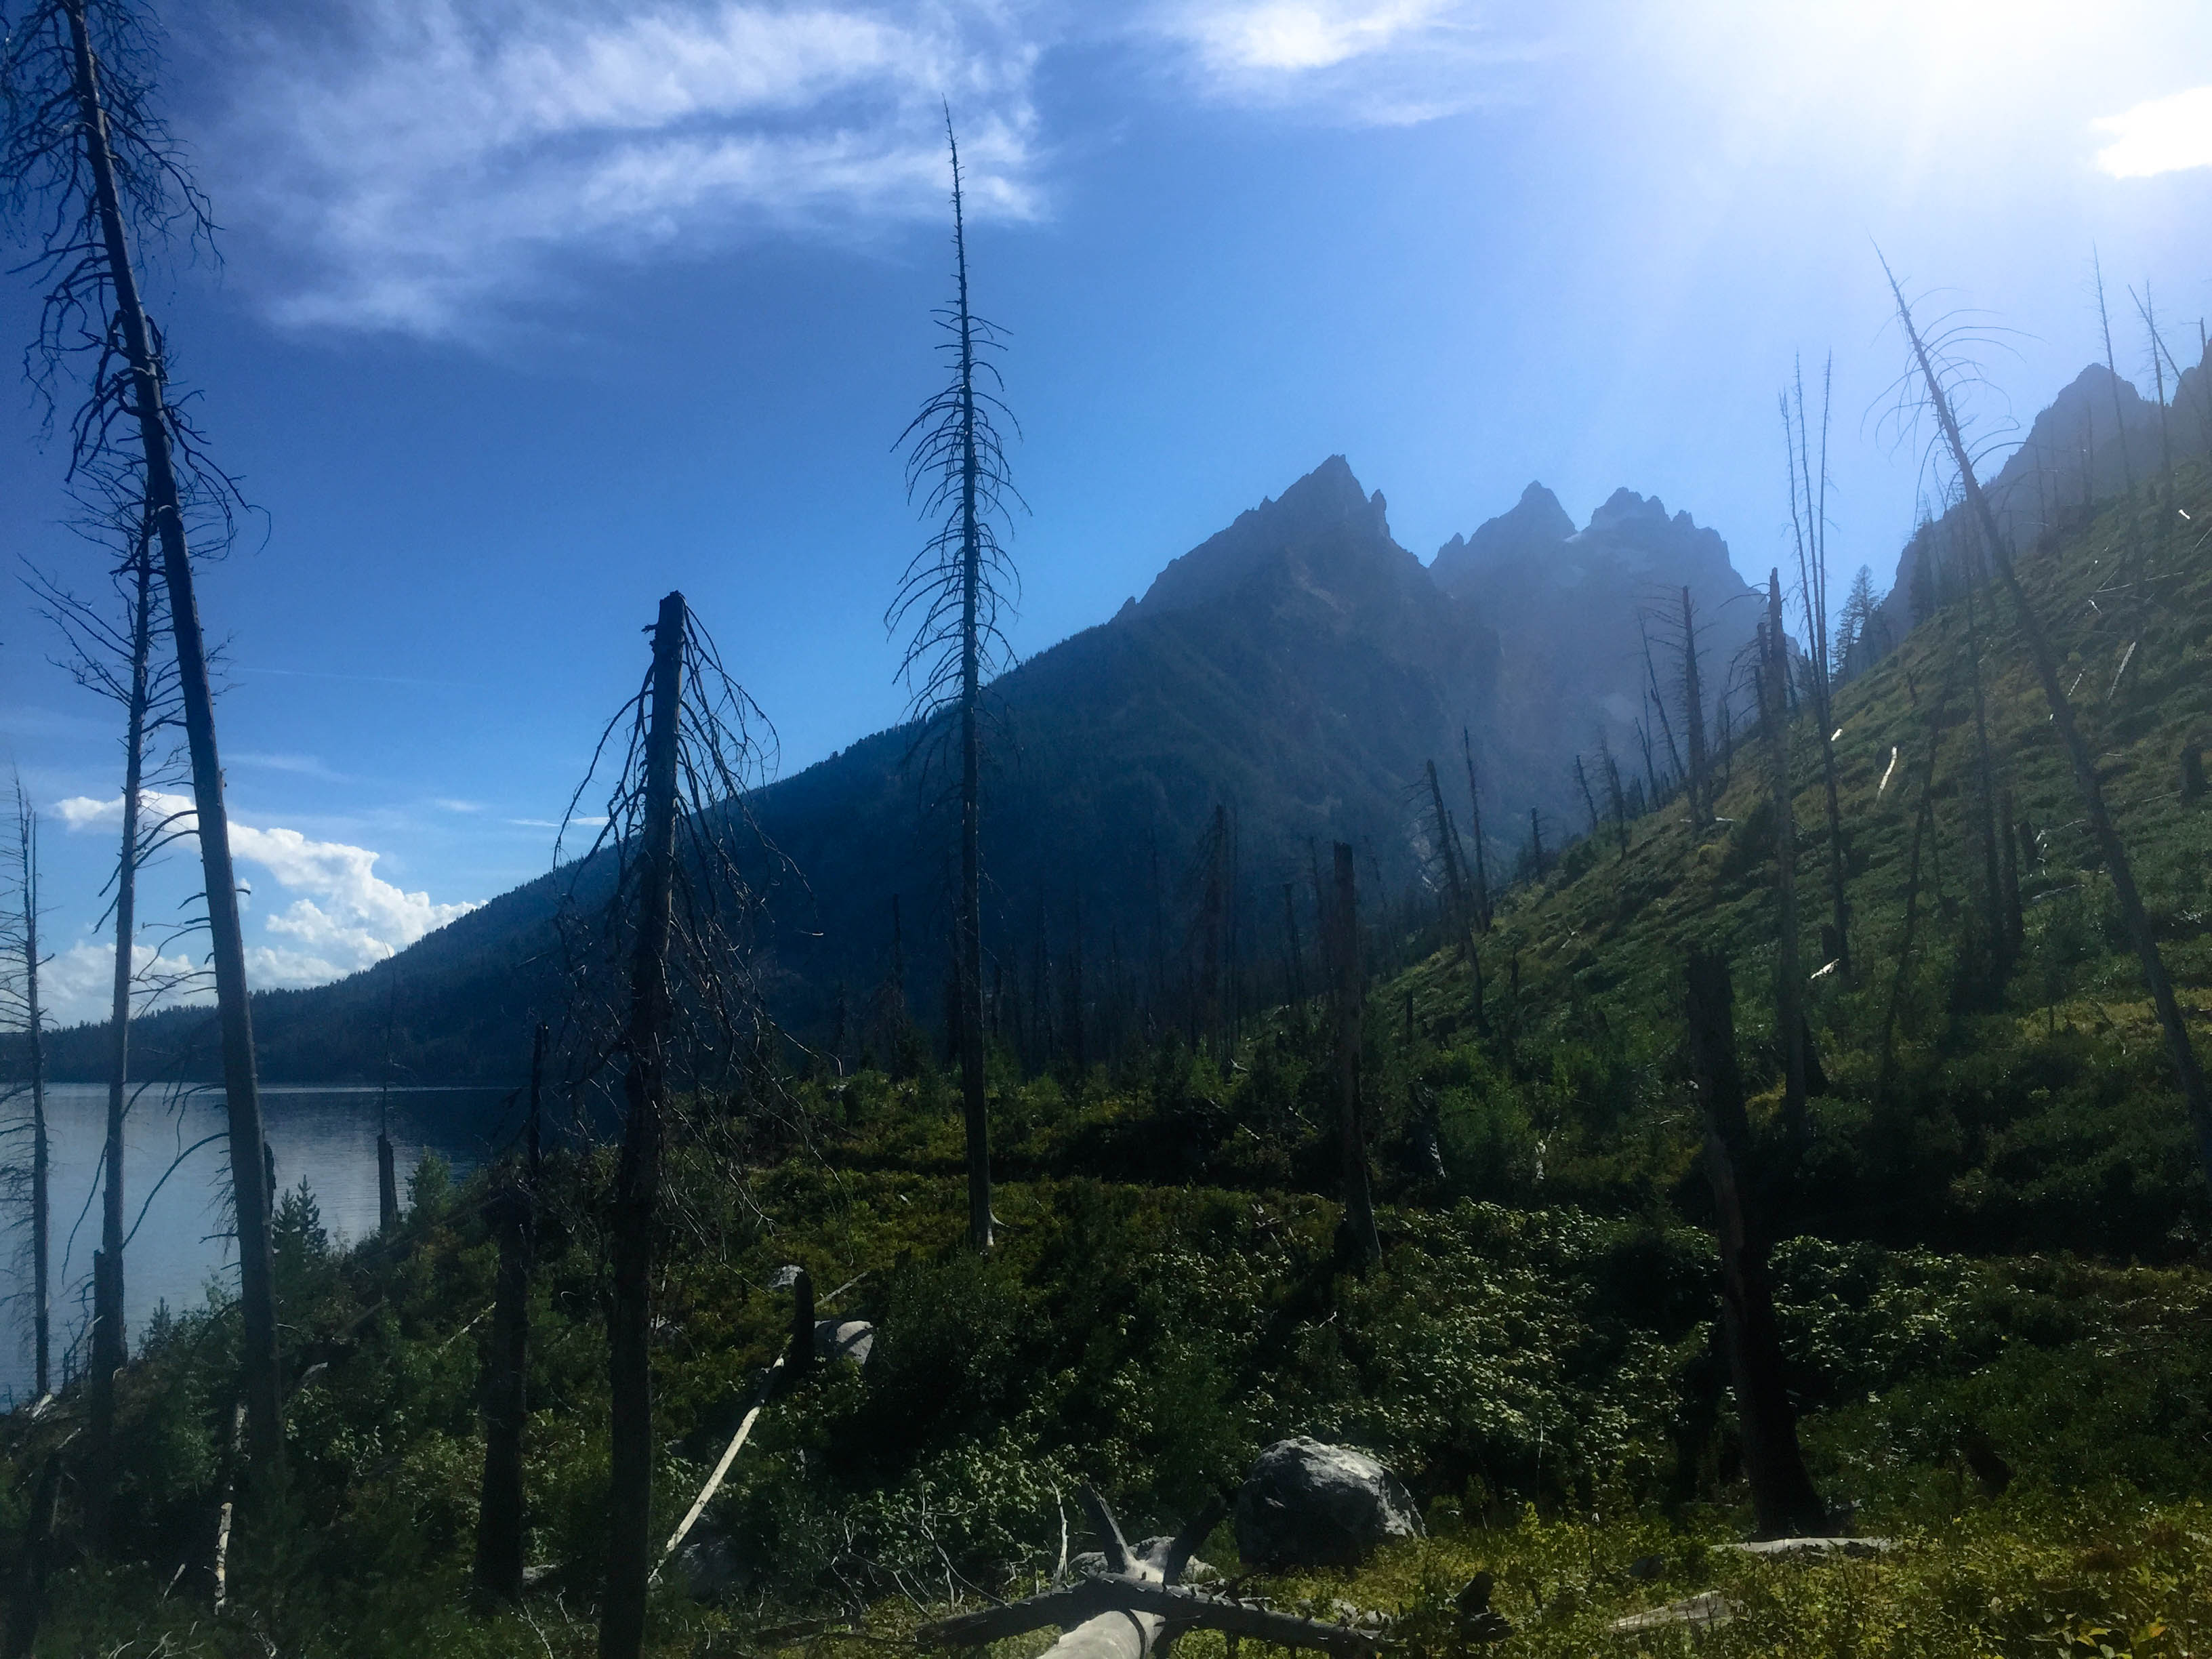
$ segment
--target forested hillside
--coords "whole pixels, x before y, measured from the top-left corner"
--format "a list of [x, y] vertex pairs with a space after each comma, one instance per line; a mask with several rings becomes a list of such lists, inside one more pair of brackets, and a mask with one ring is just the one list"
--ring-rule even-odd
[[[1825, 810], [1805, 719], [1790, 726], [1814, 1097], [1802, 1156], [1786, 1158], [1774, 1016], [1778, 822], [1755, 732], [1724, 765], [1705, 830], [1681, 796], [1583, 841], [1503, 899], [1474, 945], [1485, 986], [1479, 1015], [1455, 917], [1362, 908], [1362, 950], [1379, 964], [1358, 1027], [1382, 1255], [1364, 1271], [1345, 1218], [1330, 1026], [1315, 1000], [1030, 1066], [1002, 1039], [990, 1066], [1001, 1243], [985, 1259], [965, 1249], [957, 1094], [925, 1044], [888, 1073], [812, 1060], [747, 1105], [694, 1099], [674, 1126], [655, 1363], [659, 1446], [653, 1536], [672, 1529], [737, 1423], [791, 1316], [774, 1268], [804, 1264], [833, 1316], [872, 1322], [875, 1353], [777, 1393], [653, 1607], [655, 1652], [835, 1651], [905, 1637], [921, 1611], [1024, 1591], [1054, 1570], [1075, 1482], [1097, 1482], [1133, 1528], [1173, 1527], [1279, 1436], [1304, 1432], [1370, 1447], [1404, 1474], [1431, 1531], [1352, 1574], [1243, 1577], [1287, 1605], [1380, 1607], [1412, 1641], [1478, 1566], [1518, 1651], [1589, 1652], [1620, 1616], [1699, 1594], [1723, 1609], [1699, 1650], [2185, 1655], [2212, 1626], [2202, 1532], [2212, 1409], [2204, 1398], [2207, 1183], [2005, 599], [1973, 585], [1840, 695], [1836, 715], [1852, 973], [1829, 965], [1822, 939]], [[606, 1390], [598, 1315], [611, 1151], [550, 1156], [529, 1325], [528, 1537], [536, 1589], [518, 1613], [465, 1612], [497, 1220], [426, 1168], [389, 1236], [341, 1253], [299, 1191], [279, 1217], [299, 1534], [247, 1534], [234, 1617], [288, 1652], [585, 1651], [602, 1564]], [[2057, 641], [2166, 958], [2199, 1032], [2212, 987], [2212, 806], [2197, 763], [2212, 706], [2212, 482], [2201, 461], [2024, 551], [2021, 574]], [[1894, 1540], [1877, 1559], [1808, 1568], [1729, 1554], [1747, 1515], [1741, 1416], [1724, 1383], [1703, 1136], [1685, 1052], [1684, 960], [1699, 944], [1725, 953], [1771, 1228], [1773, 1301], [1808, 1468], [1836, 1524]], [[100, 1652], [126, 1632], [194, 1650], [205, 1616], [161, 1596], [222, 1490], [208, 1439], [234, 1311], [221, 1304], [147, 1332], [125, 1400], [127, 1564], [62, 1585], [51, 1638]], [[2115, 617], [2112, 573], [2137, 557], [2153, 598]], [[1242, 1575], [1226, 1526], [1204, 1553]], [[2006, 844], [1984, 846], [1986, 780]]]

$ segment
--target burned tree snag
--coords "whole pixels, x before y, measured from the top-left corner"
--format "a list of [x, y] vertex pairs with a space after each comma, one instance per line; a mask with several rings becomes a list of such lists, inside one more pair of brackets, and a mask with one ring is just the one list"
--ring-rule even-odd
[[1334, 899], [1325, 919], [1331, 959], [1335, 1049], [1334, 1059], [1340, 1109], [1340, 1139], [1345, 1207], [1344, 1229], [1350, 1252], [1363, 1269], [1380, 1261], [1381, 1250], [1372, 1206], [1360, 1085], [1364, 997], [1360, 961], [1358, 905], [1352, 846], [1340, 842], [1334, 844]]
[[1776, 984], [1777, 1039], [1784, 1058], [1784, 1118], [1792, 1141], [1802, 1146], [1808, 1133], [1807, 1103], [1808, 1073], [1795, 874], [1796, 841], [1792, 795], [1786, 690], [1788, 645], [1783, 629], [1778, 569], [1771, 571], [1766, 617], [1760, 629], [1761, 662], [1759, 679], [1775, 822], [1778, 958]]
[[1294, 882], [1286, 881], [1282, 884], [1286, 953], [1286, 1003], [1293, 1007], [1302, 1005], [1305, 997], [1304, 969], [1301, 944], [1295, 909]]
[[1462, 726], [1462, 743], [1470, 798], [1470, 823], [1473, 855], [1473, 899], [1478, 931], [1487, 934], [1492, 924], [1491, 887], [1487, 878], [1479, 787], [1468, 728]]
[[1686, 585], [1680, 589], [1683, 664], [1682, 682], [1686, 730], [1688, 776], [1685, 781], [1692, 824], [1698, 829], [1708, 827], [1713, 819], [1709, 762], [1705, 738], [1703, 692], [1698, 653], [1694, 611], [1690, 590]]
[[1767, 1240], [1753, 1183], [1756, 1172], [1735, 1049], [1732, 983], [1726, 958], [1715, 951], [1696, 949], [1688, 958], [1686, 1013], [1691, 1070], [1704, 1117], [1705, 1165], [1716, 1206], [1724, 1336], [1758, 1532], [1763, 1539], [1824, 1531], [1826, 1516], [1802, 1460], [1766, 1272]]
[[653, 1443], [649, 1352], [653, 1223], [659, 1194], [672, 1003], [669, 961], [686, 609], [683, 595], [672, 592], [661, 602], [654, 638], [642, 830], [635, 854], [641, 870], [628, 1024], [623, 1041], [625, 1121], [611, 1215], [611, 1290], [609, 1318], [611, 1419], [608, 1576], [599, 1631], [600, 1659], [635, 1659], [641, 1650], [648, 1577]]

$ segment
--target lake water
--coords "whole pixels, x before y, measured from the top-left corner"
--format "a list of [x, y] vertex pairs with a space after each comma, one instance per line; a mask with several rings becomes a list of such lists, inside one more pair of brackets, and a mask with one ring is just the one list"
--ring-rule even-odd
[[[204, 1305], [211, 1280], [236, 1289], [235, 1250], [225, 1229], [228, 1157], [222, 1090], [211, 1086], [182, 1097], [150, 1087], [139, 1095], [127, 1123], [125, 1228], [138, 1224], [125, 1255], [126, 1328], [132, 1341], [159, 1303], [178, 1310]], [[353, 1242], [374, 1233], [377, 1224], [376, 1138], [384, 1092], [376, 1087], [325, 1088], [264, 1085], [264, 1116], [281, 1190], [307, 1181], [334, 1237]], [[53, 1261], [52, 1334], [55, 1383], [61, 1382], [64, 1349], [83, 1354], [89, 1318], [92, 1253], [100, 1240], [99, 1173], [106, 1106], [106, 1085], [68, 1084], [48, 1087]], [[505, 1089], [473, 1087], [392, 1089], [387, 1116], [404, 1204], [407, 1178], [426, 1151], [435, 1151], [461, 1175], [515, 1136], [520, 1116]], [[27, 1397], [34, 1377], [27, 1296], [11, 1294], [0, 1308], [0, 1404]], [[12, 1293], [28, 1291], [31, 1259], [27, 1199], [7, 1220], [0, 1278]], [[0, 1107], [0, 1122], [27, 1121], [29, 1100], [20, 1096]], [[28, 1167], [27, 1133], [9, 1137], [4, 1157]], [[179, 1155], [211, 1135], [216, 1138], [187, 1154], [155, 1193], [154, 1187]]]

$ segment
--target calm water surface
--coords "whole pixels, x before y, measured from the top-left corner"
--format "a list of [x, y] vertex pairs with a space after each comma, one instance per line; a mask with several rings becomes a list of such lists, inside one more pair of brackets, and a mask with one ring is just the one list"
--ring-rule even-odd
[[[150, 1088], [139, 1095], [127, 1126], [125, 1226], [137, 1225], [125, 1254], [126, 1323], [132, 1346], [149, 1315], [163, 1301], [174, 1311], [203, 1305], [213, 1283], [235, 1291], [235, 1249], [225, 1230], [228, 1166], [222, 1090], [209, 1087], [182, 1098]], [[377, 1218], [375, 1138], [386, 1094], [376, 1087], [327, 1088], [264, 1085], [264, 1115], [281, 1190], [307, 1182], [333, 1236], [352, 1242], [374, 1232]], [[100, 1236], [99, 1165], [105, 1133], [106, 1086], [51, 1085], [47, 1092], [52, 1165], [54, 1381], [61, 1382], [65, 1349], [82, 1356], [89, 1316], [91, 1258]], [[434, 1151], [463, 1175], [514, 1134], [520, 1118], [502, 1088], [392, 1088], [388, 1096], [388, 1121], [405, 1202], [406, 1178], [426, 1152]], [[0, 1402], [27, 1396], [33, 1377], [27, 1297], [12, 1293], [0, 1308]], [[28, 1290], [30, 1252], [27, 1229], [12, 1227], [0, 1273], [10, 1293]], [[11, 1123], [28, 1117], [28, 1101], [19, 1097], [0, 1110]], [[27, 1135], [11, 1138], [8, 1156], [28, 1163]], [[154, 1187], [180, 1154], [186, 1154], [157, 1191]]]

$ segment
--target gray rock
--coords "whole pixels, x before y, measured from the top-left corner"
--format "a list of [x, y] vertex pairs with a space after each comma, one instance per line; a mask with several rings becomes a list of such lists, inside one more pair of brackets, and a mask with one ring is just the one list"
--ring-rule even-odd
[[1300, 1437], [1276, 1443], [1263, 1450], [1237, 1496], [1234, 1513], [1238, 1550], [1247, 1564], [1270, 1565], [1347, 1565], [1356, 1563], [1375, 1547], [1390, 1540], [1421, 1536], [1421, 1520], [1410, 1494], [1392, 1471], [1362, 1452]]
[[867, 1321], [825, 1319], [816, 1322], [815, 1343], [817, 1357], [825, 1361], [848, 1358], [864, 1368], [872, 1353], [875, 1335], [874, 1327]]

